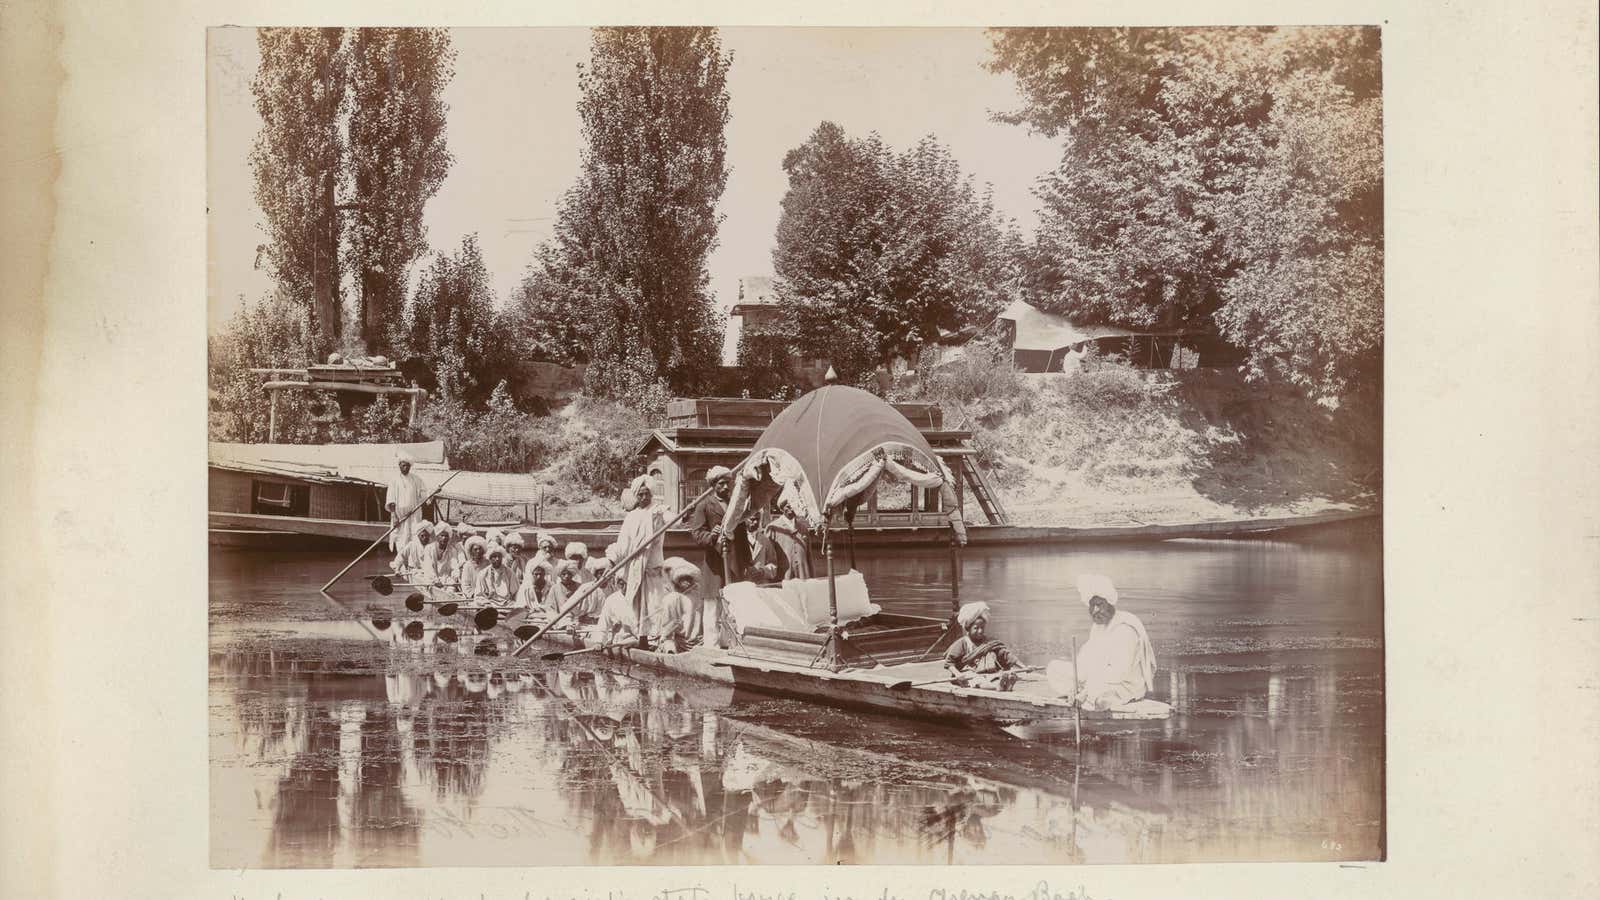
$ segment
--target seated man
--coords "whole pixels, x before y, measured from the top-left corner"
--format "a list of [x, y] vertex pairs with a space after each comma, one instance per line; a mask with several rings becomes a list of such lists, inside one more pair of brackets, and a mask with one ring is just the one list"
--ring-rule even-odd
[[1122, 706], [1144, 698], [1154, 685], [1155, 653], [1142, 622], [1131, 613], [1117, 608], [1118, 592], [1109, 578], [1099, 575], [1087, 575], [1077, 580], [1080, 599], [1087, 606], [1092, 623], [1088, 639], [1077, 657], [1077, 686], [1075, 697], [1084, 709], [1104, 710]]
[[432, 567], [430, 563], [432, 554], [431, 547], [433, 527], [429, 521], [422, 520], [415, 527], [415, 535], [410, 542], [400, 549], [393, 562], [393, 571], [423, 584], [431, 583], [430, 572]]
[[517, 586], [512, 577], [510, 570], [505, 564], [505, 550], [500, 544], [491, 544], [488, 550], [489, 565], [478, 574], [473, 593], [475, 597], [496, 606], [505, 606], [510, 605], [517, 593]]
[[957, 620], [964, 633], [946, 651], [944, 663], [953, 675], [971, 676], [966, 679], [967, 686], [998, 690], [1010, 690], [1018, 677], [1018, 670], [1026, 667], [1002, 642], [986, 638], [986, 627], [991, 612], [988, 604], [980, 601], [964, 604], [958, 613]]
[[649, 632], [655, 652], [678, 653], [688, 649], [691, 645], [689, 630], [692, 614], [693, 598], [699, 578], [699, 568], [677, 556], [664, 562], [672, 589], [656, 601], [651, 610]]
[[621, 589], [610, 592], [602, 604], [597, 625], [589, 632], [587, 643], [591, 646], [637, 643], [640, 631], [632, 603]]

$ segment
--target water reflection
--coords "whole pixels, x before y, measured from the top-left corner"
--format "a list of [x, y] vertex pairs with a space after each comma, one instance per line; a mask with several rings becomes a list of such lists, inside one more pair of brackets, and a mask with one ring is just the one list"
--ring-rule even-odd
[[[1225, 716], [1187, 715], [1087, 734], [1080, 748], [1060, 725], [1016, 737], [806, 709], [788, 701], [735, 697], [731, 689], [694, 683], [647, 683], [604, 670], [557, 671], [464, 655], [432, 668], [404, 656], [375, 674], [339, 674], [279, 650], [235, 649], [213, 654], [214, 771], [254, 781], [251, 793], [213, 784], [217, 864], [253, 866], [482, 865], [582, 862], [602, 864], [1135, 862], [1230, 858], [1303, 858], [1335, 826], [1358, 855], [1371, 855], [1377, 839], [1376, 748], [1341, 738], [1355, 686], [1334, 675], [1266, 676], [1256, 690], [1233, 682], [1258, 675], [1186, 673], [1170, 676], [1174, 701], [1193, 706], [1239, 696]], [[251, 849], [248, 838], [265, 830], [266, 846]]]
[[[345, 562], [338, 555], [213, 552], [211, 574], [211, 862], [220, 867], [592, 864], [897, 863], [1094, 863], [1377, 858], [1382, 850], [1383, 692], [1381, 565], [1375, 538], [1315, 546], [1225, 542], [970, 552], [963, 571], [963, 597], [990, 599], [996, 633], [1034, 659], [1060, 655], [1088, 626], [1067, 586], [1083, 570], [1110, 574], [1151, 631], [1160, 662], [1156, 695], [1178, 709], [1170, 720], [1085, 728], [1080, 745], [1068, 723], [1000, 731], [950, 728], [755, 696], [700, 682], [637, 679], [591, 658], [548, 667], [508, 657], [516, 641], [504, 627], [482, 634], [469, 623], [409, 615], [359, 582], [339, 585], [339, 603], [324, 601], [313, 588]], [[942, 615], [949, 607], [947, 554], [860, 557], [876, 598], [901, 611]], [[368, 612], [391, 611], [390, 628], [374, 629]]]

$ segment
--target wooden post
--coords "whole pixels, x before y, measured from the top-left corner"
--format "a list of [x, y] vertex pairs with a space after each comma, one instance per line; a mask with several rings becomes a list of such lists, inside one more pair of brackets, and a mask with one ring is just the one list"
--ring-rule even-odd
[[[833, 566], [833, 551], [831, 538], [825, 530], [823, 547], [828, 581], [830, 614], [830, 631], [825, 648], [831, 645], [834, 655], [834, 660], [838, 659], [838, 647], [834, 643], [838, 638], [839, 627], [838, 618], [838, 608], [836, 584]], [[832, 660], [829, 668], [836, 668]]]
[[269, 389], [269, 434], [268, 443], [275, 443], [276, 431], [276, 415], [278, 396], [279, 392], [273, 389]]
[[413, 389], [410, 398], [408, 425], [408, 429], [414, 430], [415, 426], [415, 420], [417, 415], [419, 395], [416, 389]]
[[962, 576], [961, 571], [960, 544], [952, 538], [951, 545], [951, 589], [952, 611], [959, 612], [960, 606], [960, 585]]

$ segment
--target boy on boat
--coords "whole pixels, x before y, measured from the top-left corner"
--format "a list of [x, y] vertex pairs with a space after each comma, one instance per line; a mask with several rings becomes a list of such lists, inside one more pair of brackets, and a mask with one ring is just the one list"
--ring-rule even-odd
[[990, 615], [989, 604], [979, 601], [964, 604], [957, 614], [957, 621], [964, 633], [947, 650], [944, 661], [947, 669], [954, 675], [966, 676], [965, 685], [995, 690], [1010, 690], [1018, 677], [1017, 669], [1025, 668], [1023, 664], [1002, 642], [987, 638], [986, 629]]
[[477, 598], [497, 606], [507, 606], [514, 600], [517, 592], [517, 585], [512, 581], [509, 570], [504, 562], [506, 551], [500, 544], [492, 544], [487, 551], [489, 565], [479, 573], [472, 594]]
[[1088, 609], [1092, 624], [1089, 635], [1076, 660], [1076, 687], [1074, 697], [1084, 710], [1106, 710], [1124, 706], [1143, 699], [1153, 687], [1156, 663], [1154, 650], [1143, 623], [1131, 613], [1118, 608], [1118, 592], [1111, 580], [1104, 575], [1084, 575], [1077, 582], [1080, 599]]

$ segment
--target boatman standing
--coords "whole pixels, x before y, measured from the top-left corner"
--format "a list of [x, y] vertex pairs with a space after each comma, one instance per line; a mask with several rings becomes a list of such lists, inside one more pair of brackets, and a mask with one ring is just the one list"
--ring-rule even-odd
[[635, 621], [641, 621], [667, 592], [666, 578], [662, 568], [665, 518], [664, 508], [655, 503], [649, 476], [641, 475], [632, 482], [625, 498], [631, 500], [632, 505], [623, 519], [616, 544], [620, 559], [635, 554], [626, 568], [624, 593], [635, 612]]
[[686, 630], [686, 637], [691, 642], [700, 642], [705, 621], [716, 623], [715, 598], [727, 581], [722, 553], [721, 526], [733, 485], [732, 472], [727, 468], [719, 465], [707, 470], [706, 479], [712, 490], [692, 511], [688, 525], [695, 543], [705, 551], [705, 562], [701, 569], [702, 576], [701, 595], [698, 602], [692, 604], [691, 621]]
[[416, 526], [422, 521], [421, 505], [425, 492], [423, 482], [413, 471], [413, 458], [407, 451], [400, 451], [397, 455], [398, 474], [386, 488], [385, 506], [395, 527], [390, 536], [390, 550], [398, 554], [416, 538]]
[[1077, 582], [1080, 599], [1088, 609], [1092, 624], [1088, 638], [1077, 658], [1077, 699], [1083, 709], [1102, 710], [1114, 708], [1143, 699], [1153, 687], [1156, 663], [1154, 650], [1143, 623], [1130, 612], [1118, 608], [1118, 592], [1110, 579], [1102, 575], [1084, 575]]

